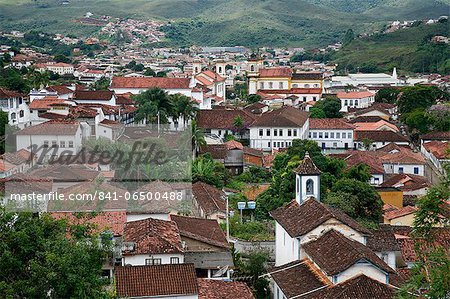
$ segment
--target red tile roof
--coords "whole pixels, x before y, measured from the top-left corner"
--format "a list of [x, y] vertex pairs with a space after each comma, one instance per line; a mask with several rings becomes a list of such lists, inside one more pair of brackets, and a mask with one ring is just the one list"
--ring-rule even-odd
[[113, 96], [114, 96], [114, 92], [113, 91], [105, 90], [101, 90], [97, 91], [76, 91], [74, 94], [74, 100], [77, 101], [93, 101], [91, 100], [100, 101], [110, 101]]
[[355, 131], [355, 140], [359, 140], [368, 139], [372, 140], [374, 142], [409, 142], [408, 138], [396, 132], [390, 131]]
[[269, 77], [291, 77], [292, 73], [292, 72], [291, 68], [283, 67], [279, 67], [277, 68], [263, 68], [259, 70], [259, 76], [260, 78]]
[[300, 206], [297, 201], [293, 200], [286, 205], [270, 212], [270, 214], [286, 231], [291, 237], [298, 237], [304, 235], [328, 220], [334, 218], [355, 230], [363, 234], [369, 235], [372, 233], [350, 217], [338, 209], [330, 207], [312, 198], [305, 200]]
[[416, 207], [410, 206], [405, 206], [404, 208], [392, 210], [384, 213], [384, 218], [390, 220], [391, 220], [404, 216], [415, 213], [418, 209]]
[[331, 284], [331, 283], [310, 260], [299, 260], [271, 269], [270, 275], [283, 292], [283, 294], [289, 298], [304, 294], [321, 287], [324, 287]]
[[373, 299], [377, 298], [382, 299], [390, 299], [394, 298], [397, 292], [397, 288], [366, 276], [363, 273], [357, 276], [340, 283], [318, 291], [302, 298], [309, 299]]
[[144, 89], [158, 88], [167, 89], [189, 89], [190, 79], [188, 78], [171, 78], [149, 77], [113, 77], [111, 85], [111, 88]]
[[329, 118], [319, 119], [311, 118], [309, 121], [309, 125], [310, 129], [354, 129], [355, 127], [346, 121], [346, 120], [338, 118]]
[[187, 237], [216, 246], [228, 249], [230, 247], [228, 243], [225, 235], [223, 231], [220, 227], [217, 220], [211, 219], [198, 218], [181, 216], [175, 215], [171, 215], [169, 218], [177, 224], [181, 236]]
[[53, 86], [48, 86], [46, 89], [50, 91], [54, 91], [55, 92], [59, 95], [70, 94], [74, 92], [66, 86], [64, 85], [51, 85]]
[[24, 97], [24, 95], [20, 93], [2, 88], [0, 86], [0, 99], [4, 99], [20, 97]]
[[243, 146], [240, 142], [233, 140], [229, 140], [231, 141], [228, 141], [224, 143], [227, 149], [227, 150], [231, 150], [236, 149], [243, 150]]
[[374, 96], [374, 93], [366, 91], [362, 91], [358, 92], [339, 92], [336, 94], [338, 98], [343, 99], [360, 99], [369, 97]]
[[230, 281], [217, 280], [207, 279], [198, 279], [199, 293], [199, 299], [224, 299], [228, 298], [245, 299], [253, 299], [255, 298], [251, 290], [244, 282]]
[[129, 222], [127, 222], [124, 231], [124, 242], [134, 242], [135, 244], [134, 250], [124, 252], [124, 255], [149, 254], [183, 253], [183, 250], [179, 231], [175, 222], [150, 218], [142, 220]]
[[431, 132], [420, 136], [422, 140], [443, 140], [450, 141], [450, 131], [446, 131], [448, 132]]
[[398, 188], [403, 191], [410, 191], [422, 189], [431, 186], [427, 178], [422, 176], [410, 174], [397, 174], [393, 175], [390, 175], [386, 177], [384, 182], [379, 187], [393, 187]]
[[309, 117], [309, 113], [289, 106], [287, 106], [265, 113], [255, 120], [251, 126], [252, 127], [294, 127], [296, 128], [301, 127], [308, 121]]
[[192, 185], [192, 193], [196, 200], [198, 204], [206, 214], [211, 214], [217, 212], [221, 212], [226, 213], [225, 193], [221, 190], [215, 187], [202, 182], [197, 182]]
[[64, 104], [65, 102], [65, 100], [54, 97], [49, 96], [42, 99], [36, 99], [32, 101], [29, 105], [30, 110], [34, 110], [35, 109], [39, 110], [50, 109], [52, 104]]
[[431, 141], [429, 142], [423, 143], [423, 145], [422, 145], [426, 150], [427, 151], [434, 155], [437, 159], [449, 159], [450, 155], [449, 157], [450, 142], [435, 141]]
[[149, 297], [156, 298], [160, 298], [170, 296], [185, 296], [198, 294], [198, 286], [194, 266], [193, 264], [169, 264], [167, 265], [143, 266], [128, 266], [115, 268], [116, 288], [117, 296], [123, 298], [133, 298], [140, 297], [145, 298]]
[[124, 227], [127, 220], [126, 211], [109, 211], [105, 212], [101, 212], [93, 214], [85, 213], [85, 217], [80, 217], [80, 214], [75, 215], [75, 213], [71, 212], [51, 212], [50, 214], [53, 218], [58, 219], [67, 219], [70, 223], [74, 225], [83, 224], [92, 224], [96, 225], [99, 232], [108, 231], [108, 230], [113, 232], [114, 236], [122, 236], [124, 231]]
[[33, 126], [27, 127], [17, 132], [16, 135], [55, 135], [53, 136], [60, 135], [71, 135], [71, 136], [75, 135], [80, 127], [79, 121], [69, 120], [60, 120], [56, 119], [52, 120]]
[[214, 109], [210, 110], [202, 110], [198, 111], [197, 116], [197, 123], [200, 128], [207, 129], [227, 129], [231, 130], [236, 129], [234, 123], [234, 119], [239, 116], [244, 120], [244, 127], [247, 127], [253, 123], [256, 116], [249, 112], [242, 110], [215, 109]]
[[361, 243], [346, 237], [340, 233], [333, 229], [331, 229], [315, 240], [307, 243], [302, 246], [308, 255], [319, 267], [323, 271], [329, 276], [336, 275], [351, 267], [361, 260], [365, 260], [370, 262], [383, 271], [390, 273], [394, 273], [394, 270], [391, 268], [372, 251], [366, 246]]

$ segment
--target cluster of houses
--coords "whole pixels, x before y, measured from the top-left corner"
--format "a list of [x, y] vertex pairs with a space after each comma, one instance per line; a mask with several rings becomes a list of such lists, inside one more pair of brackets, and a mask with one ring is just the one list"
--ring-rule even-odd
[[[90, 90], [78, 84], [44, 86], [25, 95], [0, 88], [0, 107], [8, 116], [8, 123], [18, 129], [15, 133], [15, 150], [2, 155], [0, 178], [3, 182], [14, 182], [20, 193], [37, 189], [41, 193], [56, 192], [63, 194], [90, 194], [94, 188], [127, 196], [127, 187], [116, 181], [117, 175], [113, 168], [85, 161], [64, 165], [46, 163], [50, 158], [69, 152], [74, 156], [81, 151], [84, 140], [104, 138], [116, 142], [137, 134], [135, 121], [138, 105], [132, 97], [152, 88], [159, 88], [170, 94], [180, 94], [189, 97], [197, 108], [197, 126], [204, 132], [206, 144], [198, 148], [198, 154], [208, 153], [234, 175], [241, 173], [251, 165], [270, 169], [275, 156], [288, 148], [298, 139], [315, 141], [325, 154], [345, 161], [347, 169], [362, 164], [367, 166], [371, 175], [370, 181], [384, 202], [383, 223], [378, 230], [369, 230], [344, 213], [321, 202], [320, 185], [321, 173], [307, 154], [296, 171], [295, 199], [270, 213], [275, 221], [274, 265], [264, 277], [268, 278], [274, 298], [392, 298], [416, 260], [412, 250], [414, 243], [411, 233], [416, 199], [424, 194], [444, 171], [444, 164], [449, 162], [448, 153], [450, 138], [449, 132], [434, 132], [420, 136], [420, 149], [414, 146], [404, 128], [395, 123], [398, 118], [396, 105], [375, 102], [375, 93], [382, 87], [410, 84], [393, 74], [351, 74], [347, 76], [326, 78], [324, 72], [267, 66], [260, 57], [252, 55], [244, 64], [231, 64], [220, 58], [211, 65], [202, 60], [193, 60], [182, 75], [174, 73], [168, 77], [152, 77], [140, 75], [111, 76], [108, 90]], [[104, 266], [104, 276], [115, 280], [118, 298], [255, 298], [246, 283], [233, 281], [232, 243], [236, 242], [220, 227], [227, 222], [229, 209], [227, 196], [236, 190], [222, 190], [202, 182], [191, 184], [154, 181], [140, 186], [136, 192], [182, 192], [183, 202], [162, 201], [132, 206], [123, 201], [108, 203], [101, 212], [88, 219], [80, 219], [63, 208], [50, 204], [45, 208], [53, 217], [94, 223], [113, 234], [115, 246], [113, 257]], [[260, 101], [246, 106], [230, 105], [226, 91], [243, 72], [247, 75], [249, 94], [260, 96]], [[343, 118], [311, 118], [310, 109], [326, 96], [337, 97]], [[58, 63], [47, 63], [38, 67], [64, 76], [71, 66]], [[440, 243], [449, 246], [450, 238], [448, 231], [442, 228]], [[49, 156], [38, 162], [39, 154], [29, 146], [34, 144]], [[95, 201], [79, 208], [89, 212], [94, 210]], [[450, 208], [446, 206], [442, 209], [447, 218]]]

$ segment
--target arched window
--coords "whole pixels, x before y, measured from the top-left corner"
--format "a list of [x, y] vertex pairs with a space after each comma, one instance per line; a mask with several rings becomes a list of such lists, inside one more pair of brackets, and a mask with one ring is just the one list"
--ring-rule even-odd
[[25, 111], [21, 110], [19, 112], [19, 117], [22, 117], [20, 118], [24, 117], [24, 112]]
[[309, 195], [313, 194], [314, 186], [314, 181], [312, 179], [308, 179], [306, 182], [306, 194]]
[[14, 119], [12, 120], [16, 119], [16, 113], [14, 112], [10, 114], [12, 115], [11, 116], [10, 115], [11, 119]]
[[310, 88], [310, 85], [308, 84], [303, 85], [306, 87], [304, 88]]
[[253, 73], [254, 69], [254, 65], [251, 65], [250, 68], [250, 69]]

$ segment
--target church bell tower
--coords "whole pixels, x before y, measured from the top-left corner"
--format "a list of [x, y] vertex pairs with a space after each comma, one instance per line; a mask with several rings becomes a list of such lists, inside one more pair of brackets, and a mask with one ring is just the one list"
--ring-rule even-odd
[[320, 202], [320, 178], [321, 172], [314, 163], [310, 157], [307, 151], [302, 162], [295, 171], [296, 175], [296, 191], [295, 189], [296, 196], [296, 201], [300, 204], [304, 202], [307, 198], [313, 197]]

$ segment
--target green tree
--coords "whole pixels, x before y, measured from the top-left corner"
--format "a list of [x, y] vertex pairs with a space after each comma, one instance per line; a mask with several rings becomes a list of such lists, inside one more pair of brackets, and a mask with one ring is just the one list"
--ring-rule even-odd
[[185, 124], [190, 120], [194, 118], [198, 109], [198, 108], [194, 106], [194, 102], [188, 97], [184, 95], [180, 94], [172, 94], [174, 95], [169, 95], [170, 99], [172, 102], [174, 106], [174, 118], [175, 118], [177, 122], [179, 118], [181, 118], [183, 122], [183, 124]]
[[196, 120], [192, 120], [191, 125], [191, 131], [192, 131], [191, 135], [192, 143], [192, 147], [195, 155], [199, 150], [201, 148], [199, 147], [206, 146], [206, 142], [203, 130], [199, 127], [198, 128], [197, 122]]
[[9, 213], [1, 208], [0, 213], [0, 269], [0, 292], [3, 298], [113, 298], [105, 291], [104, 287], [109, 284], [109, 280], [101, 278], [102, 266], [108, 259], [112, 251], [110, 234], [101, 234], [95, 233], [95, 227], [91, 225], [72, 225], [64, 220], [55, 220], [44, 214], [38, 216], [31, 213]]
[[416, 261], [412, 269], [412, 274], [409, 280], [401, 289], [398, 293], [398, 298], [417, 298], [416, 294], [426, 294], [426, 298], [447, 298], [450, 294], [450, 254], [449, 249], [438, 243], [435, 240], [441, 233], [437, 227], [443, 226], [448, 228], [450, 224], [450, 219], [442, 216], [442, 208], [450, 196], [449, 180], [448, 175], [440, 184], [432, 187], [424, 197], [420, 198], [417, 205], [418, 209], [416, 213], [413, 225], [413, 236], [415, 243], [415, 249]]
[[95, 81], [94, 85], [91, 87], [95, 90], [106, 90], [108, 89], [110, 84], [110, 80], [108, 78], [104, 77], [103, 77], [96, 81]]
[[8, 124], [8, 113], [0, 110], [0, 154], [3, 154], [5, 151], [5, 136], [6, 128]]
[[351, 179], [355, 179], [362, 182], [369, 182], [371, 178], [370, 170], [369, 166], [366, 165], [361, 163], [350, 168], [344, 173], [344, 177]]
[[347, 45], [351, 43], [355, 38], [355, 35], [353, 30], [352, 29], [348, 29], [345, 34], [343, 38], [342, 43], [343, 45]]
[[256, 94], [252, 94], [248, 96], [246, 100], [249, 104], [255, 103], [261, 101], [261, 96]]
[[159, 88], [154, 88], [143, 92], [138, 95], [136, 95], [132, 98], [137, 102], [138, 106], [135, 119], [137, 123], [138, 122], [143, 121], [147, 124], [151, 123], [155, 123], [159, 120], [160, 123], [164, 124], [168, 123], [170, 117], [176, 116], [176, 111], [171, 97], [163, 90]]
[[354, 214], [349, 214], [352, 218], [365, 220], [370, 221], [375, 223], [379, 223], [382, 215], [382, 211], [383, 203], [380, 197], [373, 187], [367, 183], [355, 179], [343, 178], [335, 183], [332, 188], [331, 191], [335, 193], [343, 193], [348, 194], [353, 196], [348, 198], [352, 198], [356, 201], [352, 203], [354, 210]]
[[391, 87], [387, 87], [389, 88], [384, 88], [379, 90], [376, 94], [375, 96], [375, 100], [376, 102], [387, 103], [395, 104], [397, 100], [397, 98], [400, 92], [400, 89]]
[[233, 120], [234, 131], [239, 134], [240, 139], [242, 139], [242, 136], [244, 132], [245, 127], [244, 126], [244, 120], [242, 116], [238, 115], [234, 117]]
[[438, 101], [444, 102], [448, 102], [450, 99], [449, 93], [441, 90], [435, 86], [426, 86], [420, 85], [418, 86], [410, 86], [402, 88], [402, 92], [398, 100], [398, 108], [400, 113], [402, 114], [411, 112], [417, 109], [427, 109]]
[[145, 76], [149, 76], [154, 77], [156, 76], [156, 72], [152, 69], [151, 68], [147, 68], [144, 73]]
[[[342, 113], [338, 110], [341, 110], [341, 102], [338, 98], [334, 97], [326, 97], [326, 98], [320, 101], [316, 102], [316, 103], [312, 109], [311, 107], [311, 115], [313, 112], [313, 110], [318, 109], [322, 110], [324, 112], [325, 116], [324, 118], [342, 118]], [[321, 111], [318, 115], [322, 115]], [[321, 117], [315, 117], [318, 118], [323, 118]]]
[[323, 109], [318, 107], [312, 107], [310, 110], [310, 117], [313, 118], [317, 118], [319, 119], [326, 118], [326, 115]]
[[242, 276], [250, 276], [249, 286], [253, 288], [256, 294], [256, 298], [268, 298], [269, 294], [269, 282], [267, 278], [262, 275], [267, 273], [268, 267], [268, 253], [264, 251], [254, 251], [247, 255], [245, 260], [241, 258], [240, 254], [235, 254], [234, 257], [235, 264], [237, 267], [237, 275]]
[[224, 182], [226, 178], [225, 168], [223, 164], [218, 162], [215, 162], [210, 155], [206, 154], [199, 157], [193, 161], [192, 170], [192, 178], [193, 182], [199, 181], [221, 188], [224, 186]]

